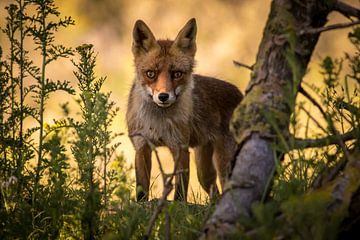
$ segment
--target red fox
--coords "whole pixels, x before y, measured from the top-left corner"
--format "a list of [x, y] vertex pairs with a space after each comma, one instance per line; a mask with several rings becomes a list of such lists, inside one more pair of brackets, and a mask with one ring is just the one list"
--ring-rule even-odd
[[218, 174], [222, 188], [227, 177], [229, 165], [236, 152], [236, 144], [229, 130], [229, 122], [234, 109], [239, 103], [243, 97], [240, 91], [232, 84], [213, 78], [193, 74], [193, 69], [195, 64], [196, 40], [197, 27], [195, 19], [190, 19], [178, 34], [174, 41], [166, 40], [156, 40], [152, 32], [142, 20], [137, 20], [134, 26], [132, 51], [134, 56], [136, 75], [130, 92], [126, 117], [129, 135], [136, 151], [135, 160], [137, 201], [148, 200], [151, 166], [151, 149], [148, 142], [156, 146], [167, 146], [170, 150], [179, 172], [175, 177], [175, 200], [182, 200], [186, 201], [189, 177], [189, 147], [194, 147], [198, 179], [205, 191], [211, 196], [219, 193], [215, 181]]

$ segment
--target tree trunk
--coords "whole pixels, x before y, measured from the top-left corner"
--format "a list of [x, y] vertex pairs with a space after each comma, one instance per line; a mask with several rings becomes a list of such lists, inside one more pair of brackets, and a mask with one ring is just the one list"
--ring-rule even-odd
[[272, 144], [282, 142], [281, 136], [287, 137], [290, 117], [294, 109], [298, 89], [320, 34], [317, 30], [307, 35], [306, 30], [313, 30], [324, 26], [327, 21], [327, 17], [331, 10], [335, 9], [336, 1], [322, 0], [305, 0], [301, 1], [291, 0], [273, 0], [271, 10], [265, 28], [250, 82], [246, 90], [246, 96], [234, 112], [231, 124], [231, 128], [236, 138], [239, 148], [233, 167], [229, 182], [213, 214], [207, 222], [204, 229], [202, 239], [221, 239], [229, 235], [234, 229], [236, 223], [241, 216], [249, 216], [252, 204], [261, 199], [268, 185], [272, 180], [276, 157], [277, 158], [285, 153], [272, 150]]

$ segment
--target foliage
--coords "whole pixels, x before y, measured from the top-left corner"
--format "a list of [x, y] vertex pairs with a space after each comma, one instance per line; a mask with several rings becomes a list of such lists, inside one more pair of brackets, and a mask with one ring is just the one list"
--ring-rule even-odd
[[[110, 100], [110, 93], [104, 93], [100, 90], [106, 78], [95, 77], [96, 55], [91, 44], [87, 44], [77, 47], [75, 51], [67, 47], [55, 44], [56, 34], [59, 28], [65, 28], [75, 23], [70, 17], [60, 18], [60, 14], [53, 0], [17, 0], [6, 8], [8, 15], [3, 31], [10, 45], [9, 54], [5, 60], [0, 46], [0, 119], [1, 123], [0, 136], [0, 182], [1, 186], [0, 203], [0, 239], [139, 239], [143, 234], [156, 204], [156, 200], [148, 204], [139, 205], [132, 200], [130, 192], [131, 181], [128, 176], [131, 169], [126, 163], [122, 155], [117, 155], [116, 150], [119, 144], [116, 139], [120, 134], [111, 132], [110, 127], [119, 109], [115, 107], [115, 103]], [[193, 239], [199, 235], [199, 229], [212, 207], [179, 203], [171, 203], [167, 213], [171, 220], [171, 235], [185, 239]], [[66, 102], [61, 105], [64, 115], [64, 119], [54, 119], [52, 123], [45, 123], [46, 103], [51, 97], [51, 93], [60, 91], [78, 96], [76, 101], [81, 111], [74, 117]], [[49, 65], [61, 58], [68, 58], [76, 53], [76, 58], [72, 60], [75, 69], [74, 74], [77, 80], [77, 92], [69, 81], [53, 81], [47, 77], [47, 70]], [[168, 220], [163, 213], [155, 226], [155, 235], [160, 239], [164, 238]], [[37, 52], [41, 59], [41, 63], [38, 67], [29, 56], [34, 56]], [[34, 119], [36, 124], [32, 126], [23, 124], [25, 119]], [[35, 45], [35, 50], [30, 50], [34, 45], [27, 46], [23, 43], [31, 39]]]
[[[194, 204], [194, 205], [181, 202], [174, 202], [170, 202], [165, 212], [161, 213], [155, 225], [152, 235], [155, 239], [167, 239], [168, 234], [175, 239], [197, 239], [201, 233], [201, 228], [205, 220], [213, 210], [213, 205], [202, 205]], [[155, 209], [157, 205], [157, 200], [153, 200], [149, 202], [143, 203], [125, 202], [122, 208], [117, 208], [115, 212], [113, 212], [113, 220], [111, 226], [111, 231], [105, 237], [105, 239], [140, 239], [146, 230], [149, 221], [152, 213]]]
[[[359, 85], [360, 70], [359, 66], [360, 56], [360, 28], [355, 28], [349, 34], [349, 39], [356, 49], [355, 53], [346, 53], [342, 59], [334, 59], [328, 56], [324, 58], [320, 66], [325, 88], [321, 89], [312, 84], [305, 84], [321, 102], [316, 104], [313, 96], [308, 99], [310, 103], [309, 108], [316, 108], [323, 120], [314, 117], [314, 110], [306, 109], [305, 102], [298, 102], [295, 107], [296, 110], [292, 117], [290, 128], [294, 136], [278, 136], [280, 140], [274, 149], [276, 155], [278, 151], [287, 152], [285, 157], [277, 157], [276, 168], [274, 172], [274, 179], [269, 193], [264, 193], [264, 199], [269, 200], [265, 203], [258, 203], [253, 206], [254, 218], [240, 219], [241, 225], [246, 228], [239, 229], [232, 238], [253, 239], [272, 239], [276, 238], [293, 239], [336, 239], [342, 228], [342, 223], [347, 216], [351, 197], [344, 192], [342, 197], [349, 200], [334, 200], [333, 192], [337, 190], [334, 180], [337, 175], [343, 176], [347, 172], [353, 174], [357, 173], [350, 166], [348, 170], [344, 169], [346, 163], [357, 160], [359, 148], [360, 130], [359, 112], [360, 108]], [[297, 144], [300, 138], [294, 137], [300, 133], [301, 123], [298, 118], [299, 114], [305, 114], [307, 118], [303, 134], [306, 138], [304, 143], [309, 136], [315, 135], [324, 142], [323, 147], [307, 148]], [[358, 182], [347, 179], [350, 183], [349, 188], [350, 193]], [[276, 130], [276, 124], [270, 116], [265, 116]], [[341, 136], [350, 135], [351, 141], [347, 141]], [[343, 73], [345, 63], [350, 71]], [[340, 206], [337, 211], [333, 210], [336, 204]], [[290, 56], [287, 61], [292, 61]], [[306, 90], [301, 90], [303, 94]]]
[[[66, 28], [75, 23], [70, 17], [61, 18], [54, 0], [15, 0], [5, 8], [7, 12], [6, 23], [2, 31], [9, 44], [8, 52], [0, 47], [0, 239], [140, 239], [145, 232], [151, 216], [157, 205], [156, 200], [145, 203], [135, 203], [130, 195], [133, 183], [128, 174], [130, 169], [122, 155], [116, 155], [118, 134], [110, 130], [118, 110], [111, 98], [111, 94], [102, 92], [102, 86], [106, 79], [95, 77], [96, 55], [91, 44], [85, 44], [74, 49], [56, 44], [56, 32], [61, 28]], [[269, 181], [268, 190], [263, 196], [264, 201], [253, 206], [253, 218], [241, 219], [243, 228], [234, 238], [255, 239], [272, 239], [278, 236], [293, 239], [329, 239], [335, 237], [347, 212], [343, 210], [328, 218], [329, 192], [316, 192], [310, 196], [305, 194], [333, 180], [329, 177], [335, 170], [344, 171], [341, 167], [359, 147], [360, 100], [359, 96], [360, 70], [360, 28], [355, 28], [349, 35], [349, 39], [356, 49], [355, 53], [346, 53], [342, 59], [325, 58], [321, 65], [325, 88], [321, 89], [311, 84], [306, 85], [322, 103], [315, 107], [324, 120], [320, 121], [314, 118], [304, 102], [289, 102], [289, 108], [296, 110], [291, 119], [290, 129], [293, 136], [279, 136], [279, 143], [274, 147], [277, 158], [274, 182]], [[189, 204], [171, 201], [156, 221], [152, 235], [156, 239], [167, 239], [169, 235], [175, 239], [196, 239], [200, 234], [202, 225], [213, 209], [213, 204]], [[74, 115], [66, 103], [61, 104], [65, 117], [48, 123], [43, 120], [47, 110], [46, 104], [52, 93], [59, 91], [76, 96], [79, 112]], [[47, 77], [48, 66], [59, 59], [73, 57], [77, 87], [73, 87], [70, 81], [51, 80]], [[301, 124], [298, 117], [301, 113], [307, 116], [304, 136], [333, 137], [337, 142], [321, 148], [305, 149], [296, 145]], [[296, 36], [291, 36], [287, 59], [294, 73], [293, 83], [287, 91], [290, 95], [297, 93], [297, 86], [302, 80], [297, 78], [304, 69], [297, 69], [294, 43]], [[270, 115], [265, 115], [274, 129], [280, 128]], [[341, 136], [350, 131], [353, 141], [343, 141]], [[36, 54], [42, 59], [39, 66], [30, 57]], [[32, 119], [36, 124], [24, 124], [25, 119]], [[31, 41], [36, 50], [26, 45], [26, 41]], [[285, 158], [277, 152], [287, 152]], [[348, 73], [343, 74], [343, 68], [349, 69]]]
[[[17, 0], [7, 6], [6, 26], [2, 30], [9, 43], [9, 55], [4, 59], [1, 46], [0, 63], [0, 92], [1, 108], [0, 119], [1, 123], [0, 136], [0, 183], [1, 187], [0, 202], [0, 239], [28, 238], [33, 239], [45, 238], [54, 239], [66, 236], [92, 238], [99, 232], [89, 230], [85, 227], [79, 229], [79, 222], [84, 226], [90, 223], [100, 229], [99, 221], [105, 218], [109, 201], [114, 191], [120, 187], [125, 191], [124, 182], [126, 181], [124, 168], [120, 173], [108, 166], [119, 143], [111, 144], [116, 136], [109, 129], [117, 110], [109, 100], [110, 94], [105, 94], [100, 91], [101, 85], [105, 79], [95, 80], [93, 73], [95, 61], [91, 54], [85, 55], [85, 48], [78, 48], [81, 58], [75, 74], [79, 81], [81, 115], [83, 120], [78, 122], [71, 118], [66, 103], [63, 107], [66, 118], [55, 120], [50, 124], [45, 122], [46, 103], [51, 93], [62, 91], [68, 94], [76, 94], [69, 81], [53, 81], [47, 77], [47, 66], [61, 58], [67, 58], [73, 55], [72, 49], [55, 43], [55, 35], [59, 28], [65, 28], [75, 23], [70, 17], [60, 18], [60, 14], [53, 0]], [[38, 67], [29, 56], [40, 55], [41, 62]], [[25, 118], [35, 120], [36, 126], [24, 125]], [[117, 157], [118, 166], [124, 167], [124, 160], [121, 155]], [[79, 163], [75, 169], [70, 167], [73, 158]], [[27, 40], [32, 40], [34, 45], [29, 45], [31, 51], [25, 48]], [[94, 164], [102, 161], [101, 168]], [[73, 154], [69, 155], [69, 144]], [[67, 139], [76, 139], [71, 142]]]
[[[80, 56], [80, 64], [73, 63], [77, 69], [74, 73], [78, 80], [78, 86], [81, 92], [78, 102], [80, 106], [82, 122], [77, 122], [73, 119], [69, 119], [70, 125], [74, 128], [76, 139], [73, 143], [71, 149], [77, 163], [80, 177], [77, 183], [78, 187], [78, 193], [81, 197], [78, 209], [81, 214], [81, 224], [85, 239], [92, 239], [99, 234], [100, 209], [106, 208], [112, 189], [107, 185], [112, 174], [107, 169], [111, 156], [114, 154], [117, 144], [109, 146], [110, 142], [114, 137], [108, 129], [112, 122], [118, 109], [113, 110], [114, 102], [109, 101], [110, 94], [102, 94], [100, 90], [105, 78], [96, 79], [94, 70], [96, 59], [91, 45], [84, 45], [77, 48], [77, 51]], [[100, 186], [100, 180], [103, 180], [103, 186]], [[96, 175], [101, 176], [99, 180]], [[102, 166], [96, 166], [97, 163]], [[101, 168], [104, 171], [100, 172]]]

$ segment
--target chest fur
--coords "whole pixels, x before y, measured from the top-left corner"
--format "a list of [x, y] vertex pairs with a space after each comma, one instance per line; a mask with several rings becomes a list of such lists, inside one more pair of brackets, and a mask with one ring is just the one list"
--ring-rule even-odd
[[157, 146], [177, 147], [180, 145], [189, 145], [192, 122], [192, 101], [185, 101], [192, 98], [181, 98], [172, 106], [168, 108], [162, 108], [157, 106], [152, 102], [141, 99], [135, 99], [129, 107], [127, 117], [129, 135], [141, 135], [141, 137], [132, 138], [136, 149], [137, 148], [146, 143], [146, 139]]

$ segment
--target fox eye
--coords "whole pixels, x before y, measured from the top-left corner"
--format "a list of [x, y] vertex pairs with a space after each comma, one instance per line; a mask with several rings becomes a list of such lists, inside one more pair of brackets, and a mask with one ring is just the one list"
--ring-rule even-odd
[[155, 73], [156, 72], [152, 70], [148, 70], [147, 72], [146, 70], [146, 76], [151, 79], [154, 79], [156, 75]]
[[172, 74], [174, 79], [177, 79], [182, 77], [183, 73], [184, 72], [178, 71], [174, 71], [176, 72], [172, 72], [174, 73]]

